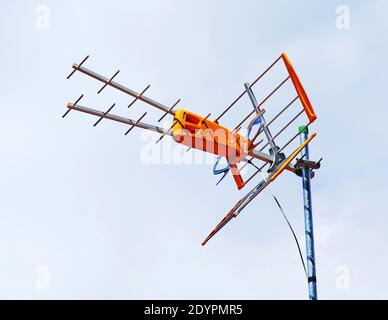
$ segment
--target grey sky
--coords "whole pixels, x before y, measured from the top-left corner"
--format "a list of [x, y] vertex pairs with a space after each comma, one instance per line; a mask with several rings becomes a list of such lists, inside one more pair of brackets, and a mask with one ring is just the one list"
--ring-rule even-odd
[[[72, 64], [90, 53], [88, 67], [107, 75], [121, 69], [118, 81], [138, 91], [151, 83], [150, 96], [168, 105], [182, 97], [182, 106], [199, 114], [217, 114], [241, 92], [244, 82], [253, 79], [284, 51], [290, 56], [319, 117], [313, 128], [319, 134], [310, 149], [313, 158], [324, 157], [323, 166], [313, 184], [313, 197], [319, 297], [324, 299], [369, 298], [388, 298], [385, 270], [388, 259], [387, 211], [385, 204], [388, 154], [385, 148], [387, 135], [385, 102], [387, 42], [386, 1], [165, 1], [55, 1], [32, 1], [4, 1], [0, 15], [1, 62], [0, 173], [0, 298], [265, 298], [306, 299], [306, 283], [292, 237], [268, 193], [262, 194], [245, 212], [206, 247], [200, 247], [201, 240], [246, 190], [238, 192], [230, 178], [216, 188], [211, 165], [147, 165], [141, 162], [140, 153], [145, 144], [138, 130], [125, 138], [124, 127], [104, 121], [95, 129], [91, 126], [96, 119], [74, 112], [64, 121], [65, 103], [85, 93], [85, 104], [104, 110], [115, 100], [121, 109], [131, 100], [109, 89], [100, 97], [95, 94], [101, 84], [78, 74], [70, 81], [65, 80]], [[282, 202], [303, 244], [303, 212], [300, 180], [286, 173], [272, 188]], [[349, 31], [336, 29], [336, 8], [341, 4], [349, 5], [351, 22]], [[36, 27], [38, 5], [47, 5], [50, 15], [50, 28], [42, 31]], [[38, 290], [39, 266], [47, 266], [50, 271], [49, 288]], [[338, 283], [344, 275], [349, 271], [350, 287], [339, 291]], [[129, 114], [136, 119], [148, 107], [137, 104]], [[147, 121], [154, 122], [161, 113], [151, 111]]]

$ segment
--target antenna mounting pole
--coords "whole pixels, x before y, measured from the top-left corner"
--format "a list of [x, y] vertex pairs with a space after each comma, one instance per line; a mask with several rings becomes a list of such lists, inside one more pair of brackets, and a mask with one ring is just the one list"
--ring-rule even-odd
[[[303, 192], [304, 210], [305, 230], [307, 265], [307, 269], [309, 297], [310, 300], [317, 300], [317, 289], [316, 268], [315, 259], [314, 240], [313, 225], [312, 204], [311, 179], [311, 169], [306, 167], [302, 167], [302, 178]], [[308, 138], [308, 127], [304, 126], [299, 127], [300, 136], [300, 140], [301, 144]], [[301, 154], [305, 160], [309, 160], [309, 147], [307, 144]]]

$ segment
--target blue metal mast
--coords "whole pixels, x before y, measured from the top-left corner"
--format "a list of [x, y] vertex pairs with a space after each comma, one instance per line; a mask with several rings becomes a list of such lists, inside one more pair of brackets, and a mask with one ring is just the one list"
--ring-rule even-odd
[[[303, 196], [304, 204], [305, 236], [306, 242], [307, 270], [308, 281], [309, 299], [311, 300], [317, 300], [317, 287], [316, 270], [315, 259], [314, 242], [313, 223], [312, 206], [311, 183], [311, 169], [304, 167], [301, 168], [302, 172]], [[303, 126], [299, 127], [300, 137], [300, 142], [303, 143], [308, 137], [308, 127]], [[309, 160], [309, 148], [308, 143], [302, 152], [301, 156], [306, 160]]]

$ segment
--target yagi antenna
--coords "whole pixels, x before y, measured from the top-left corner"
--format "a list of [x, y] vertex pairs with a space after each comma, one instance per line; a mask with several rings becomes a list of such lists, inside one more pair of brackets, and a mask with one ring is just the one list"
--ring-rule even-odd
[[[167, 136], [172, 136], [176, 142], [183, 144], [188, 147], [187, 151], [193, 148], [212, 153], [227, 159], [228, 167], [223, 170], [214, 169], [213, 173], [222, 172], [227, 173], [231, 171], [238, 189], [244, 188], [260, 172], [269, 165], [267, 180], [271, 178], [275, 179], [283, 170], [298, 174], [300, 167], [312, 169], [319, 168], [319, 163], [312, 163], [301, 160], [296, 161], [297, 165], [293, 164], [296, 154], [286, 155], [285, 150], [301, 133], [296, 134], [282, 146], [278, 145], [278, 140], [293, 123], [303, 115], [307, 115], [308, 121], [303, 127], [307, 128], [316, 118], [313, 108], [287, 56], [283, 54], [251, 83], [246, 82], [244, 86], [245, 90], [214, 120], [210, 120], [211, 112], [205, 118], [185, 110], [174, 110], [179, 103], [180, 99], [169, 107], [144, 95], [149, 90], [150, 84], [141, 91], [137, 92], [115, 81], [119, 71], [115, 72], [109, 79], [85, 67], [84, 64], [89, 56], [82, 60], [80, 64], [72, 64], [73, 72], [67, 77], [69, 78], [77, 71], [97, 80], [103, 84], [98, 93], [102, 92], [108, 86], [120, 91], [134, 98], [127, 108], [132, 107], [138, 100], [164, 112], [157, 122], [162, 120], [168, 115], [173, 116], [172, 124], [167, 130], [157, 126], [142, 122], [147, 113], [136, 120], [111, 114], [114, 104], [105, 112], [78, 105], [83, 95], [72, 104], [66, 105], [69, 109], [63, 117], [67, 115], [71, 109], [94, 115], [99, 118], [93, 125], [97, 126], [104, 118], [130, 125], [125, 135], [129, 134], [135, 127], [153, 131], [162, 134], [155, 142], [158, 143]], [[266, 95], [259, 103], [253, 91], [254, 87], [281, 59], [284, 63], [288, 74], [281, 83]], [[285, 106], [278, 111], [269, 122], [266, 122], [264, 105], [290, 80], [293, 84], [297, 95]], [[219, 121], [244, 95], [248, 96], [252, 106], [251, 111], [241, 119], [232, 131], [220, 125]], [[281, 117], [289, 117], [284, 113], [292, 108], [297, 100], [302, 104], [302, 108], [273, 135], [270, 126]], [[257, 170], [244, 181], [240, 171], [248, 164], [252, 165]], [[250, 118], [251, 120], [248, 126], [248, 137], [241, 134], [240, 130]], [[259, 126], [254, 136], [250, 137], [250, 133], [255, 125]], [[224, 133], [225, 137], [220, 138], [213, 134], [217, 131]], [[314, 133], [308, 138], [308, 142], [315, 137]], [[260, 166], [252, 161], [262, 161]], [[242, 168], [237, 167], [241, 161], [243, 164]], [[213, 146], [213, 150], [208, 149], [209, 144]], [[263, 140], [259, 138], [264, 134]]]
[[[167, 136], [171, 136], [174, 141], [188, 147], [186, 151], [194, 149], [212, 153], [218, 157], [213, 168], [213, 174], [224, 174], [217, 184], [230, 172], [238, 189], [244, 189], [260, 172], [263, 178], [244, 196], [235, 205], [202, 242], [203, 246], [220, 231], [228, 223], [238, 216], [246, 207], [252, 201], [284, 172], [290, 172], [298, 176], [302, 177], [304, 192], [306, 230], [307, 262], [307, 272], [311, 298], [316, 298], [316, 284], [313, 241], [312, 236], [311, 198], [310, 179], [314, 177], [315, 170], [319, 169], [322, 159], [317, 162], [309, 160], [308, 145], [315, 138], [316, 133], [309, 134], [308, 129], [317, 117], [306, 93], [287, 55], [284, 53], [251, 83], [244, 83], [244, 91], [215, 119], [211, 120], [211, 112], [204, 117], [184, 109], [174, 110], [180, 102], [180, 98], [169, 107], [146, 96], [149, 89], [149, 85], [139, 92], [133, 90], [115, 81], [120, 72], [116, 71], [111, 77], [107, 78], [83, 66], [90, 56], [85, 57], [80, 63], [71, 65], [73, 69], [67, 78], [71, 78], [77, 71], [102, 83], [102, 87], [96, 92], [99, 94], [108, 87], [118, 90], [130, 96], [132, 100], [125, 110], [129, 112], [136, 102], [140, 101], [163, 112], [158, 120], [159, 124], [168, 114], [173, 117], [171, 125], [167, 130], [161, 127], [142, 122], [148, 112], [145, 112], [136, 120], [110, 113], [117, 104], [112, 104], [105, 112], [83, 106], [79, 104], [84, 95], [80, 96], [74, 103], [68, 103], [63, 119], [70, 111], [74, 110], [92, 115], [98, 118], [94, 124], [95, 128], [104, 118], [130, 126], [124, 134], [128, 135], [135, 127], [155, 132], [161, 135], [155, 142], [158, 143]], [[282, 60], [288, 75], [258, 102], [253, 90], [263, 77], [269, 74], [270, 70]], [[238, 117], [236, 126], [232, 130], [222, 126], [219, 122], [244, 96], [248, 96], [251, 104], [250, 111]], [[283, 86], [290, 80], [295, 90], [287, 104], [278, 107], [274, 102], [268, 103], [279, 91], [288, 89]], [[297, 134], [289, 134], [286, 130], [304, 115], [308, 122], [299, 127]], [[247, 179], [241, 172], [247, 165], [251, 165], [256, 170]], [[289, 146], [300, 136], [300, 145], [290, 151]], [[217, 167], [221, 158], [226, 160], [227, 166], [223, 168]], [[267, 110], [274, 110], [271, 118], [267, 122]], [[272, 125], [283, 120], [279, 130]], [[241, 134], [243, 126], [247, 129], [248, 135]], [[279, 207], [282, 208], [275, 196], [274, 197]], [[264, 176], [263, 169], [267, 167], [267, 171]], [[295, 106], [301, 105], [302, 109]]]

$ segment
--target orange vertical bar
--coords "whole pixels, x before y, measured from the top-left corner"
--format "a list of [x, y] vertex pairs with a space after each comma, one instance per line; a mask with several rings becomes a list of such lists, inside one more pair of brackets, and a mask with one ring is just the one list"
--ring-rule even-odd
[[231, 164], [230, 166], [231, 172], [238, 188], [238, 190], [241, 190], [244, 186], [245, 185], [238, 168], [236, 164]]
[[310, 123], [312, 123], [317, 117], [315, 113], [307, 95], [294, 69], [288, 56], [284, 53], [283, 52], [281, 56], [284, 62], [288, 72], [302, 104], [303, 106]]

